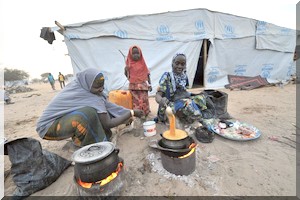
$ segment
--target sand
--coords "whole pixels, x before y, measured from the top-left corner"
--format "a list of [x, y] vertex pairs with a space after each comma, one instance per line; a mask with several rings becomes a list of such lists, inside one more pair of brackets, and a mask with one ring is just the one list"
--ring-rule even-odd
[[[126, 186], [122, 194], [124, 196], [238, 196], [296, 196], [296, 190], [296, 91], [296, 84], [289, 84], [282, 87], [273, 86], [260, 88], [248, 91], [232, 91], [225, 89], [219, 89], [229, 94], [228, 111], [234, 118], [251, 124], [261, 130], [261, 137], [251, 141], [233, 141], [216, 135], [212, 143], [198, 143], [196, 154], [196, 170], [188, 176], [177, 176], [168, 172], [162, 167], [159, 151], [148, 146], [149, 140], [160, 139], [160, 134], [169, 128], [163, 124], [157, 124], [157, 135], [150, 137], [144, 137], [141, 124], [135, 123], [136, 129], [117, 136], [114, 141], [120, 150], [119, 156], [124, 159], [126, 180]], [[35, 130], [36, 121], [48, 103], [60, 90], [58, 82], [56, 86], [57, 90], [53, 91], [48, 83], [28, 85], [34, 90], [30, 92], [11, 94], [12, 101], [16, 103], [9, 105], [4, 105], [4, 129], [5, 137], [10, 140], [23, 137], [31, 137], [40, 141], [43, 148], [70, 160], [74, 150], [70, 144], [70, 140], [56, 141], [41, 140]], [[74, 166], [69, 166], [56, 181], [46, 188], [35, 193], [31, 196], [76, 196], [77, 192], [73, 185]], [[5, 179], [4, 185], [6, 197], [12, 195], [15, 187], [11, 173]], [[150, 97], [152, 119], [157, 112], [157, 105], [153, 97]], [[5, 156], [5, 171], [9, 172], [11, 164], [8, 156]], [[202, 88], [196, 88], [193, 92], [200, 92]]]

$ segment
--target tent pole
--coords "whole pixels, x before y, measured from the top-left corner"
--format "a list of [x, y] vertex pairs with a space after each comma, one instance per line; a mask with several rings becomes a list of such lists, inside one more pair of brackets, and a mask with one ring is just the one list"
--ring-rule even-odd
[[204, 73], [205, 71], [207, 59], [207, 39], [204, 39], [203, 42], [203, 85], [205, 88], [205, 73]]
[[65, 31], [66, 30], [64, 26], [63, 26], [57, 21], [55, 21], [55, 24], [62, 30], [60, 31]]

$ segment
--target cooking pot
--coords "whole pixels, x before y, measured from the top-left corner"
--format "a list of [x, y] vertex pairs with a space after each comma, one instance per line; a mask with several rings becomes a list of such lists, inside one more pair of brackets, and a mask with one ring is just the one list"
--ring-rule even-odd
[[120, 161], [118, 154], [120, 149], [114, 148], [113, 143], [107, 142], [101, 142], [90, 145], [86, 148], [77, 150], [79, 152], [74, 152], [73, 156], [73, 160], [75, 161], [74, 171], [76, 179], [80, 178], [79, 179], [84, 182], [96, 182], [108, 177], [111, 173], [115, 171]]
[[161, 140], [159, 143], [162, 147], [172, 149], [187, 149], [192, 142], [192, 138], [188, 136], [182, 139], [177, 140], [173, 140], [167, 139], [161, 134], [162, 139]]
[[162, 139], [158, 141], [157, 144], [158, 147], [157, 148], [161, 150], [162, 153], [168, 156], [173, 157], [179, 157], [185, 155], [191, 151], [191, 149], [190, 148], [176, 149], [172, 149], [163, 147], [162, 140]]

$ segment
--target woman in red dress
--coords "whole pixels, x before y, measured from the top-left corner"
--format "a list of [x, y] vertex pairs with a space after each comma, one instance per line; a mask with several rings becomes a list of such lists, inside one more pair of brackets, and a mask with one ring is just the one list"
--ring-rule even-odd
[[146, 115], [147, 117], [150, 112], [148, 96], [148, 91], [152, 91], [150, 76], [150, 72], [144, 60], [141, 49], [138, 46], [134, 45], [129, 48], [129, 50], [126, 62], [125, 73], [126, 76], [129, 81], [129, 89], [131, 92], [133, 99], [133, 109], [139, 109], [144, 111], [145, 117]]

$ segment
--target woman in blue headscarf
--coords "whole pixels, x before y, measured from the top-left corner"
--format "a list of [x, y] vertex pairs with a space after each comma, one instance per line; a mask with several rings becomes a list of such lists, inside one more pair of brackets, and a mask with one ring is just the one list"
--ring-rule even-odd
[[83, 146], [94, 143], [104, 141], [108, 141], [111, 136], [110, 128], [116, 127], [121, 124], [125, 124], [129, 122], [133, 116], [140, 117], [143, 115], [143, 111], [139, 110], [130, 110], [112, 103], [108, 101], [102, 92], [104, 89], [104, 75], [94, 68], [90, 68], [76, 74], [76, 78], [71, 82], [59, 93], [54, 97], [43, 112], [41, 117], [38, 120], [36, 130], [41, 138], [48, 140], [62, 140], [71, 137], [76, 146]]
[[172, 72], [164, 72], [160, 79], [159, 83], [159, 87], [157, 91], [155, 99], [159, 106], [157, 115], [157, 121], [165, 122], [167, 119], [165, 112], [167, 106], [170, 106], [175, 114], [177, 115], [182, 122], [191, 123], [195, 121], [201, 121], [203, 118], [212, 117], [212, 115], [208, 116], [207, 114], [206, 97], [204, 94], [194, 94], [187, 91], [187, 87], [189, 86], [188, 78], [186, 74], [186, 57], [183, 53], [179, 53], [174, 56], [172, 60]]

